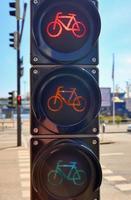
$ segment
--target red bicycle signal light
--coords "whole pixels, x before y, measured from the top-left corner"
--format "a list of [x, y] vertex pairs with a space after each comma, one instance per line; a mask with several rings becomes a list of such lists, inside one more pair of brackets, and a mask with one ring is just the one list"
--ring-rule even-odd
[[[63, 14], [62, 12], [58, 12], [57, 14], [56, 12], [55, 20], [50, 22], [49, 23], [47, 26], [47, 32], [50, 37], [55, 38], [60, 37], [62, 33], [62, 32], [64, 28], [67, 32], [68, 31], [73, 34], [73, 36], [77, 38], [81, 38], [84, 37], [87, 32], [87, 28], [85, 26], [81, 21], [77, 21], [76, 16], [77, 18], [77, 14], [73, 13], [69, 13], [66, 15], [61, 15]], [[68, 22], [64, 23], [63, 20], [68, 20]]]
[[22, 99], [20, 95], [18, 95], [17, 98], [17, 104], [20, 105], [21, 105], [21, 103]]
[[[97, 3], [94, 4], [92, 1], [82, 0], [81, 1], [77, 0], [68, 1], [64, 0], [63, 1], [59, 0], [47, 1], [49, 0], [41, 0], [38, 5], [31, 3], [31, 64], [44, 64], [61, 63], [65, 62], [67, 63], [77, 62], [81, 64], [97, 64], [98, 60], [98, 56], [97, 39], [98, 39], [101, 27], [101, 22], [99, 14], [97, 7]], [[91, 57], [96, 57], [96, 62], [93, 63]], [[38, 57], [37, 61], [34, 61], [34, 57]]]

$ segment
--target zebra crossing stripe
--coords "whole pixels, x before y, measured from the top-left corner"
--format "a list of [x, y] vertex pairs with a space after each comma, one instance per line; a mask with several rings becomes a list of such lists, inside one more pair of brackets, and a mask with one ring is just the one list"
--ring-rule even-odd
[[20, 173], [21, 185], [21, 189], [22, 199], [30, 199], [30, 166], [29, 151], [27, 150], [21, 150], [18, 152], [19, 166]]
[[120, 190], [125, 192], [126, 191], [131, 191], [131, 184], [124, 183], [122, 184], [117, 184], [114, 186]]
[[102, 171], [103, 175], [107, 175], [112, 174], [114, 173], [109, 169], [103, 169]]
[[118, 181], [123, 181], [127, 180], [123, 177], [121, 176], [117, 176], [113, 175], [115, 176], [105, 176], [104, 178], [109, 181], [115, 181], [113, 182]]

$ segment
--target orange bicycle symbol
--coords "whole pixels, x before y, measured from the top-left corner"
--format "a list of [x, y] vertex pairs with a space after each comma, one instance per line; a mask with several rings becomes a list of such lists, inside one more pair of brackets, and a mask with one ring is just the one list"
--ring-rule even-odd
[[[59, 112], [62, 108], [64, 103], [69, 106], [73, 108], [76, 112], [81, 112], [85, 110], [86, 106], [86, 101], [84, 97], [80, 96], [77, 95], [76, 88], [70, 88], [69, 90], [65, 90], [62, 88], [64, 88], [63, 86], [59, 86], [56, 91], [56, 94], [55, 95], [48, 98], [48, 102], [47, 102], [49, 110], [53, 111], [54, 112]], [[69, 97], [64, 97], [64, 95], [66, 95]]]
[[54, 38], [58, 37], [62, 34], [62, 30], [65, 29], [67, 31], [73, 32], [72, 33], [76, 38], [80, 38], [84, 37], [84, 34], [85, 36], [87, 30], [86, 29], [85, 25], [80, 21], [77, 21], [76, 16], [77, 15], [73, 13], [69, 13], [66, 15], [61, 15], [63, 14], [62, 12], [58, 12], [55, 17], [55, 20], [50, 22], [47, 27], [47, 32], [49, 36]]

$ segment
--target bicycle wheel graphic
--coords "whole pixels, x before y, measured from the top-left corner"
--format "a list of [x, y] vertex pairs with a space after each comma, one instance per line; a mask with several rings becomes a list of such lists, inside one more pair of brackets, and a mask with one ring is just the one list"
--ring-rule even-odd
[[73, 183], [76, 185], [83, 185], [86, 181], [86, 175], [84, 171], [82, 170], [78, 170], [74, 173], [73, 178]]
[[47, 27], [47, 32], [49, 36], [55, 38], [55, 37], [59, 37], [59, 36], [62, 32], [62, 26], [58, 23], [56, 23], [53, 21], [49, 23]]
[[62, 184], [63, 180], [63, 178], [57, 171], [53, 170], [51, 170], [48, 174], [48, 183], [55, 186]]
[[47, 105], [48, 103], [48, 109], [54, 112], [58, 112], [62, 109], [63, 105], [63, 103], [61, 99], [57, 96], [58, 97], [54, 96], [51, 96], [48, 100]]
[[85, 98], [81, 96], [76, 96], [78, 97], [75, 97], [73, 104], [73, 109], [77, 112], [83, 112], [85, 110], [86, 106], [86, 99]]
[[75, 22], [72, 27], [72, 29], [73, 35], [77, 38], [81, 38], [85, 36], [83, 35], [85, 35], [87, 31], [85, 25], [81, 22]]

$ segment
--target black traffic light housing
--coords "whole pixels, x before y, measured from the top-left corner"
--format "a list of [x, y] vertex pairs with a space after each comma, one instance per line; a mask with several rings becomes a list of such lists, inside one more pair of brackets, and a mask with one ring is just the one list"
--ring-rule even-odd
[[15, 108], [15, 92], [13, 90], [12, 92], [8, 92], [9, 95], [8, 100], [8, 107], [11, 108]]
[[10, 42], [9, 46], [14, 48], [14, 33], [9, 33], [10, 38], [9, 39], [9, 40], [11, 43]]
[[98, 11], [98, 4], [96, 0], [71, 0], [68, 4], [66, 0], [61, 1], [61, 0], [43, 0], [36, 3], [36, 4], [31, 0], [31, 64], [35, 65], [50, 64], [55, 64], [53, 63], [62, 64], [77, 64], [96, 65], [99, 63], [98, 56], [98, 44], [97, 40], [99, 35], [101, 26], [100, 17]]
[[30, 36], [31, 50], [31, 61], [32, 67], [30, 71], [31, 105], [31, 126], [30, 132], [32, 137], [30, 143], [31, 167], [31, 200], [83, 200], [100, 200], [100, 193], [99, 188], [101, 183], [102, 177], [101, 167], [99, 161], [99, 140], [97, 136], [99, 132], [99, 124], [98, 115], [101, 104], [101, 95], [99, 85], [99, 69], [95, 66], [99, 64], [98, 45], [98, 39], [101, 27], [100, 16], [98, 10], [98, 4], [97, 0], [45, 0], [39, 1], [30, 1], [31, 5], [31, 32]]
[[18, 47], [18, 33], [16, 32], [12, 32], [14, 33], [9, 33], [9, 38], [10, 36], [9, 40], [10, 42], [9, 46], [14, 48], [17, 49]]
[[19, 72], [19, 77], [22, 77], [24, 74], [23, 59], [23, 56], [22, 56], [19, 61], [20, 65]]
[[[99, 132], [99, 128], [98, 119], [97, 115], [100, 109], [101, 103], [101, 97], [100, 90], [98, 86], [98, 69], [95, 67], [88, 67], [70, 66], [40, 67], [35, 67], [31, 68], [31, 111], [31, 133], [34, 135], [57, 134], [78, 134], [82, 133], [87, 134], [96, 134]], [[56, 104], [53, 103], [56, 102]]]
[[18, 20], [20, 17], [20, 4], [19, 0], [14, 1], [16, 2], [9, 2], [9, 7], [13, 9], [14, 10], [9, 11], [9, 13], [11, 16], [15, 16]]
[[32, 181], [31, 190], [31, 199], [36, 199], [40, 200], [49, 199], [56, 200], [66, 199], [66, 200], [70, 199], [77, 200], [84, 199], [88, 199], [92, 200], [96, 198], [99, 200], [100, 196], [99, 191], [99, 187], [101, 183], [102, 178], [102, 174], [101, 169], [99, 162], [99, 139], [95, 137], [89, 137], [91, 138], [84, 137], [78, 138], [54, 138], [48, 138], [45, 137], [41, 138], [32, 138], [31, 141], [31, 183]]
[[12, 16], [16, 16], [16, 9], [15, 11], [16, 7], [16, 3], [14, 2], [10, 2], [9, 5], [12, 9], [13, 7], [13, 10], [9, 11], [10, 15]]

